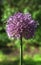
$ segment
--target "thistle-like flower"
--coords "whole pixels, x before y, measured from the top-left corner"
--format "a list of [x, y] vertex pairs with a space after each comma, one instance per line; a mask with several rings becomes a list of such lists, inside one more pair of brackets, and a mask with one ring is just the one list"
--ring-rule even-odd
[[31, 14], [27, 13], [25, 14], [18, 12], [20, 13], [17, 13], [10, 17], [9, 18], [7, 21], [6, 27], [6, 31], [9, 37], [12, 38], [20, 38], [20, 37], [22, 33], [22, 37], [24, 37], [28, 39], [29, 38], [33, 37], [37, 26], [37, 22], [36, 21], [32, 19]]

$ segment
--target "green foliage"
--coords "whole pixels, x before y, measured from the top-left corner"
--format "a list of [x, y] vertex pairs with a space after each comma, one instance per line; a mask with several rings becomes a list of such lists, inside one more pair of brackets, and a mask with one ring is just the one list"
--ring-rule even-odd
[[7, 60], [7, 56], [2, 53], [2, 51], [0, 51], [0, 61], [4, 61]]

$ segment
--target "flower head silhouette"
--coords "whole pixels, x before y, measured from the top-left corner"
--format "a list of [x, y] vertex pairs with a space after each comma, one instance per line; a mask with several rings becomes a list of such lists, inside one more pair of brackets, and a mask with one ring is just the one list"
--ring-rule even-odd
[[23, 38], [24, 37], [28, 39], [29, 38], [33, 37], [34, 35], [35, 30], [37, 26], [37, 22], [36, 21], [32, 19], [31, 14], [28, 13], [24, 14], [19, 12], [17, 13], [12, 16], [11, 15], [7, 21], [6, 27], [6, 31], [9, 37], [14, 38], [20, 38], [21, 34], [20, 36], [21, 33]]

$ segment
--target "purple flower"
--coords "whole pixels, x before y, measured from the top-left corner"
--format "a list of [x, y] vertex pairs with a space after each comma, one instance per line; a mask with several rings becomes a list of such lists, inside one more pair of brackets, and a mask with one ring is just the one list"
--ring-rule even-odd
[[32, 19], [31, 14], [27, 13], [25, 14], [18, 12], [20, 13], [17, 13], [10, 17], [9, 18], [7, 21], [6, 27], [6, 31], [9, 37], [12, 38], [20, 38], [21, 34], [20, 36], [21, 33], [23, 38], [24, 37], [28, 39], [29, 38], [33, 37], [36, 29], [37, 27], [37, 22], [36, 21]]

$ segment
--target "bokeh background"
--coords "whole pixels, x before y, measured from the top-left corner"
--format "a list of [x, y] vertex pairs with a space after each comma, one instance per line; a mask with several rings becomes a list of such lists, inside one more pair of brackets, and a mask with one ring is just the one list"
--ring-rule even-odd
[[34, 38], [32, 38], [28, 40], [27, 40], [23, 38], [23, 57], [24, 61], [23, 59], [23, 65], [41, 65], [41, 0], [0, 0], [0, 65], [20, 65], [19, 61], [20, 63], [20, 49], [19, 51], [20, 47], [20, 40], [14, 40], [16, 39], [13, 40], [9, 39], [6, 33], [6, 22], [9, 17], [10, 16], [16, 13], [16, 12], [20, 12], [27, 13], [27, 12], [31, 13], [33, 19], [37, 20], [39, 24], [39, 25], [36, 30], [36, 32]]

